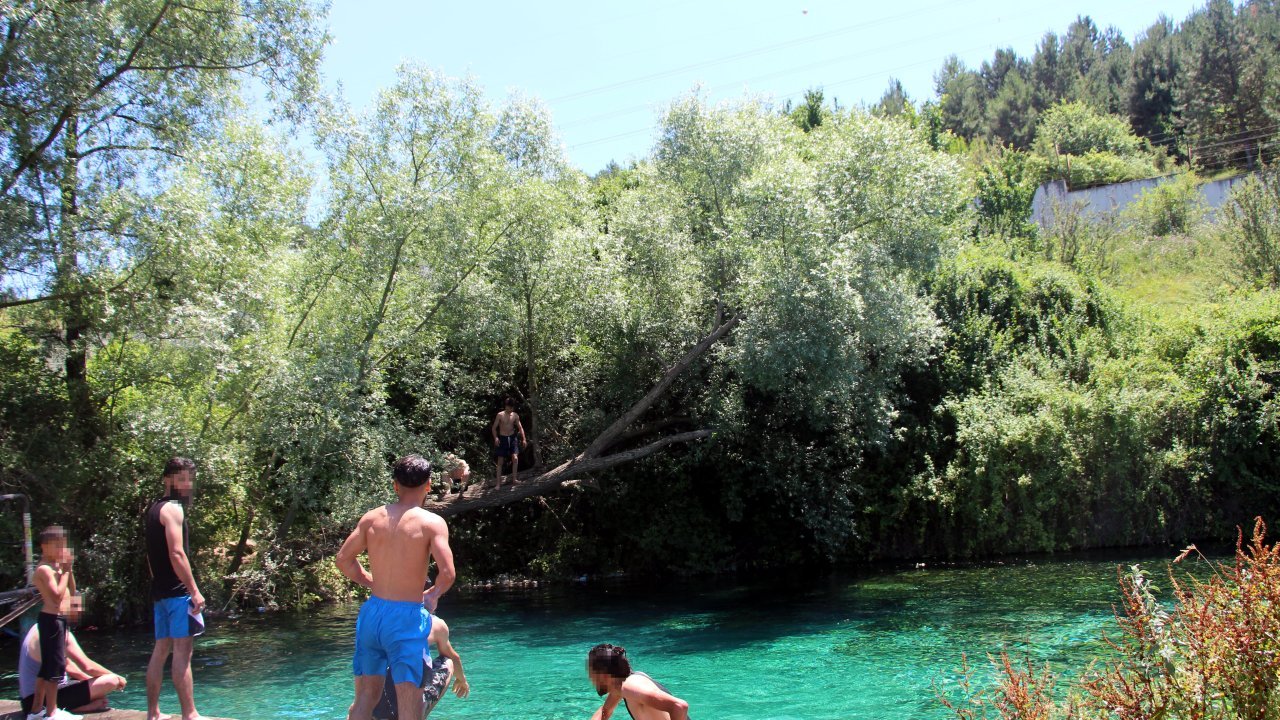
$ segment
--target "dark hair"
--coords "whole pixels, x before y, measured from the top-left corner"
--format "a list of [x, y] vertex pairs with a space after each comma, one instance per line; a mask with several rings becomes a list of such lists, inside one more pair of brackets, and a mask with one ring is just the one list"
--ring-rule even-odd
[[53, 525], [44, 529], [39, 536], [39, 544], [42, 545], [59, 540], [66, 540], [67, 534], [64, 528], [59, 525]]
[[630, 663], [627, 657], [625, 648], [605, 643], [597, 645], [590, 650], [588, 658], [588, 667], [590, 671], [603, 674], [619, 679], [625, 679], [632, 674]]
[[393, 476], [397, 484], [407, 488], [416, 488], [429, 483], [432, 470], [431, 463], [420, 455], [412, 454], [400, 458], [393, 464]]
[[162, 474], [162, 478], [166, 478], [178, 475], [183, 472], [194, 472], [196, 467], [195, 463], [188, 458], [175, 456], [171, 458], [166, 462]]
[[505, 407], [515, 407], [516, 403], [515, 399], [509, 395], [504, 398], [503, 405]]

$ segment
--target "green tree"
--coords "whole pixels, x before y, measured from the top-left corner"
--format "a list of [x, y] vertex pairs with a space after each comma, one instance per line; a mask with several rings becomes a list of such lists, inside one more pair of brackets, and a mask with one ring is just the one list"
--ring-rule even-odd
[[1240, 275], [1248, 282], [1273, 288], [1280, 287], [1280, 172], [1273, 168], [1267, 168], [1233, 188], [1224, 211], [1224, 222], [1222, 228], [1234, 251]]
[[1181, 54], [1175, 37], [1173, 22], [1162, 15], [1138, 40], [1134, 47], [1128, 87], [1128, 115], [1134, 132], [1160, 146], [1174, 146], [1177, 137], [1175, 133], [1178, 121], [1175, 90], [1175, 85], [1181, 74], [1180, 62]]
[[1062, 67], [1060, 41], [1058, 34], [1050, 32], [1043, 36], [1037, 47], [1030, 64], [1030, 75], [1036, 109], [1042, 111], [1066, 98], [1069, 84]]
[[181, 4], [165, 0], [136, 0], [118, 3], [67, 3], [23, 2], [8, 4], [3, 17], [4, 45], [0, 52], [0, 119], [8, 139], [0, 159], [0, 262], [10, 296], [0, 307], [42, 303], [61, 339], [64, 371], [81, 444], [93, 445], [102, 432], [99, 401], [91, 395], [87, 373], [88, 357], [112, 297], [124, 292], [148, 258], [138, 253], [104, 213], [104, 202], [116, 188], [129, 187], [142, 193], [195, 138], [214, 129], [239, 76], [260, 77], [274, 96], [305, 102], [314, 88], [316, 64], [324, 38], [313, 6], [295, 0], [221, 1]]
[[807, 133], [822, 125], [825, 120], [829, 118], [830, 112], [824, 105], [824, 92], [819, 88], [814, 88], [806, 91], [804, 95], [804, 102], [790, 111], [790, 117], [795, 124]]
[[970, 141], [981, 135], [985, 128], [986, 106], [986, 97], [979, 74], [966, 68], [956, 55], [946, 60], [934, 79], [936, 93], [938, 97], [943, 126], [966, 140]]
[[1211, 0], [1203, 11], [1193, 15], [1185, 25], [1189, 48], [1185, 65], [1188, 71], [1180, 102], [1193, 161], [1205, 167], [1216, 168], [1237, 164], [1252, 167], [1257, 163], [1264, 133], [1257, 132], [1268, 124], [1265, 100], [1265, 74], [1247, 73], [1248, 48], [1243, 23], [1244, 13], [1238, 14], [1229, 0]]
[[895, 78], [891, 78], [887, 89], [873, 108], [874, 113], [883, 117], [894, 117], [902, 115], [910, 104], [910, 100], [904, 90], [900, 81]]

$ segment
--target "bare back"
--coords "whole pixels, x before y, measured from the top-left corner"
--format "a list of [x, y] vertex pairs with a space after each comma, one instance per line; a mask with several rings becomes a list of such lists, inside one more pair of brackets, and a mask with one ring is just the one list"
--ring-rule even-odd
[[359, 524], [359, 531], [363, 532], [373, 581], [372, 589], [375, 596], [392, 601], [422, 602], [427, 577], [432, 545], [442, 537], [448, 537], [444, 519], [419, 507], [396, 503], [378, 507], [365, 514]]
[[[676, 699], [649, 676], [642, 673], [632, 673], [622, 684], [622, 697], [627, 706], [627, 712], [637, 720], [671, 720], [672, 714], [658, 705]], [[687, 713], [680, 716], [687, 717]]]

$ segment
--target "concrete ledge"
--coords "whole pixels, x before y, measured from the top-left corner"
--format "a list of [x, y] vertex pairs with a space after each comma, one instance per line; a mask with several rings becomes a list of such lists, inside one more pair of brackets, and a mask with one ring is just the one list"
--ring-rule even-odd
[[[145, 720], [146, 713], [142, 711], [114, 709], [97, 713], [84, 714], [85, 720]], [[25, 720], [25, 716], [22, 712], [20, 702], [8, 700], [0, 700], [0, 720]], [[229, 719], [204, 716], [206, 720], [229, 720]], [[176, 720], [181, 716], [177, 713], [169, 712], [168, 714]]]

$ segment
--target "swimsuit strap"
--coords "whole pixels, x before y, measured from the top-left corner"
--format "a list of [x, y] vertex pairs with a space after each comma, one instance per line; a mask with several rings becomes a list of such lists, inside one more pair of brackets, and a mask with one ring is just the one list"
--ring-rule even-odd
[[[666, 693], [671, 694], [670, 690], [647, 674], [640, 671], [633, 671], [630, 675], [638, 675], [647, 679], [654, 683], [659, 689]], [[623, 702], [630, 716], [635, 720], [635, 716], [630, 709], [625, 696]]]

